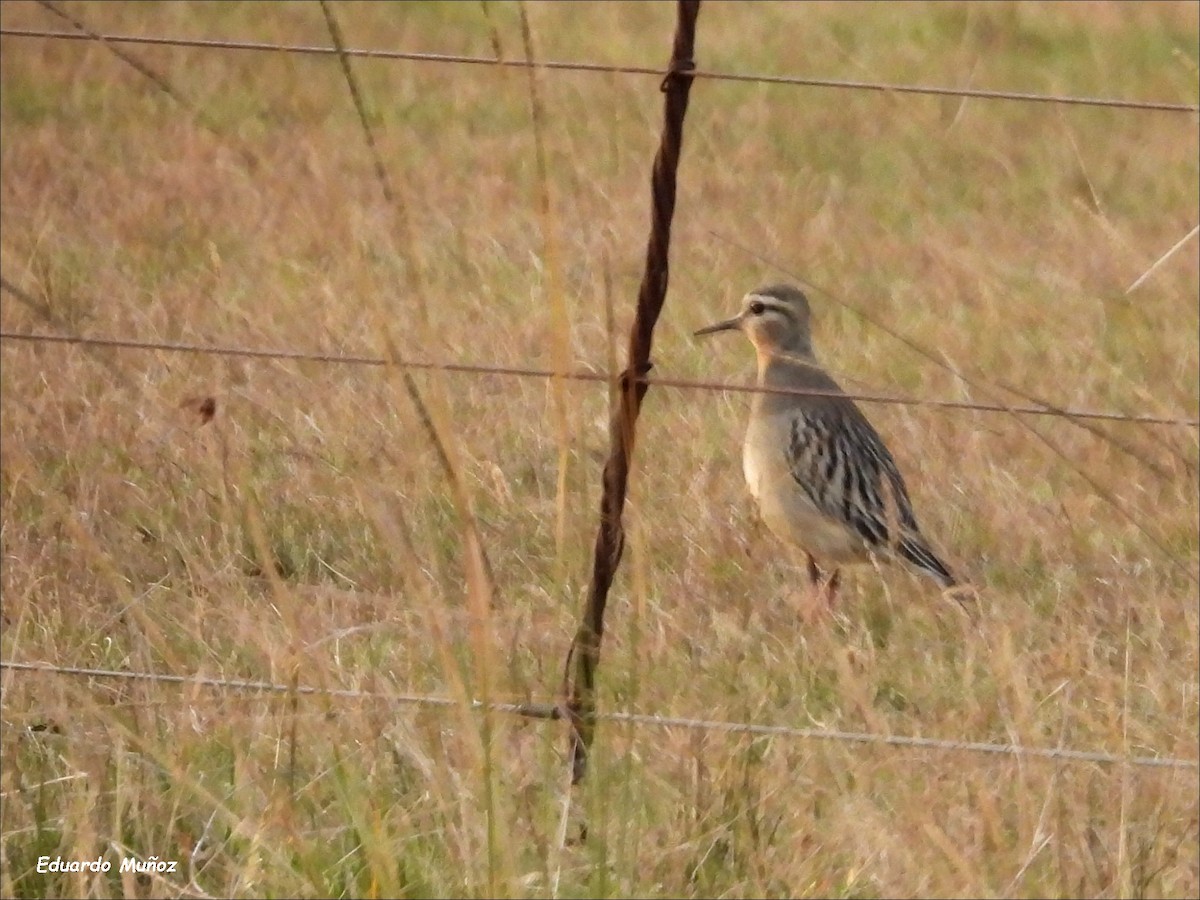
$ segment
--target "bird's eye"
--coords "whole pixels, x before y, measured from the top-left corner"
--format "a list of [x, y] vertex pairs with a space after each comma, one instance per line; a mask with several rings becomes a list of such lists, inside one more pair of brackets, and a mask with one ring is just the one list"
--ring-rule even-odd
[[763, 302], [757, 300], [750, 302], [748, 308], [752, 315], [760, 315], [765, 311], [766, 307]]

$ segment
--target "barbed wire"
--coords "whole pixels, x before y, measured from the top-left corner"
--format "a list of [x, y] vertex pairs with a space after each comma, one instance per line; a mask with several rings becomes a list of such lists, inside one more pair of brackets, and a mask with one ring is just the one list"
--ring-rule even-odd
[[[688, 72], [692, 77], [708, 80], [965, 98], [1059, 104], [1066, 105], [1190, 113], [1200, 112], [1198, 104], [970, 88], [800, 76], [729, 72], [698, 69]], [[126, 44], [335, 56], [340, 51], [334, 46], [294, 44], [254, 41], [120, 34], [88, 34], [46, 29], [0, 28], [0, 36], [65, 40], [98, 40], [115, 44]], [[345, 55], [358, 58], [520, 68], [537, 67], [549, 70], [655, 76], [660, 79], [669, 74], [665, 69], [648, 66], [606, 64], [581, 61], [506, 59], [469, 55], [361, 48], [344, 48]]]
[[[605, 721], [657, 728], [671, 728], [864, 745], [878, 745], [926, 751], [957, 752], [1063, 761], [1200, 771], [1199, 760], [1145, 755], [1129, 756], [1101, 751], [1040, 747], [904, 735], [893, 735], [642, 713], [599, 711], [595, 716]], [[324, 688], [307, 685], [289, 685], [265, 681], [228, 679], [206, 676], [117, 670], [0, 660], [0, 670], [199, 687], [213, 690], [276, 695], [321, 696], [336, 699], [368, 700], [386, 703], [444, 709], [461, 705], [461, 701], [449, 697], [411, 693], [389, 693], [347, 688]], [[530, 718], [558, 720], [565, 717], [558, 704], [469, 701], [467, 706], [474, 711], [486, 710]]]
[[[1178, 426], [1200, 428], [1200, 418], [1128, 414], [1109, 411], [1004, 405], [942, 399], [901, 397], [879, 394], [845, 392], [800, 388], [779, 388], [739, 383], [645, 376], [639, 379], [656, 386], [719, 392], [786, 394], [808, 396], [844, 396], [859, 402], [894, 405], [917, 406], [992, 413], [1013, 413], [1054, 417], [1106, 420], [1146, 425]], [[22, 332], [0, 330], [0, 340], [80, 345], [148, 351], [173, 352], [255, 359], [380, 367], [390, 363], [382, 357], [211, 345], [169, 341], [146, 341], [130, 339]], [[584, 371], [557, 372], [551, 369], [477, 364], [404, 360], [396, 364], [406, 368], [509, 377], [548, 379], [561, 378], [577, 381], [610, 383], [614, 377], [608, 373]]]

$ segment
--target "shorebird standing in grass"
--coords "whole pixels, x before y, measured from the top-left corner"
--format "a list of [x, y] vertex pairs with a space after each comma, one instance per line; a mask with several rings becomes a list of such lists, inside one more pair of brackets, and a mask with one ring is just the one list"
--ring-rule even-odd
[[816, 596], [831, 605], [836, 595], [842, 565], [867, 562], [874, 556], [898, 559], [949, 589], [959, 583], [952, 572], [930, 547], [920, 531], [903, 478], [885, 443], [857, 406], [819, 365], [812, 349], [809, 302], [803, 292], [789, 285], [773, 285], [747, 293], [739, 315], [696, 331], [695, 336], [730, 330], [742, 331], [754, 345], [758, 361], [757, 385], [766, 390], [755, 394], [743, 448], [744, 475], [766, 526], [785, 543], [802, 549], [806, 556], [809, 577]]

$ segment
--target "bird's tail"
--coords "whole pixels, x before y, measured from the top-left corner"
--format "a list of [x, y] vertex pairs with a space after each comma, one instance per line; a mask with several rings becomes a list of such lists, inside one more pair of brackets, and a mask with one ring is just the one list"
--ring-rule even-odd
[[901, 557], [921, 571], [937, 580], [943, 589], [955, 587], [960, 583], [948, 566], [938, 557], [918, 535], [908, 535], [901, 539], [896, 549]]

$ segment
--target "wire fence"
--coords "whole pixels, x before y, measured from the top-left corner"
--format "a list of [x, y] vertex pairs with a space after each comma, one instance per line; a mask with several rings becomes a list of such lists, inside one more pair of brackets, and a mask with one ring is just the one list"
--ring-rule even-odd
[[[666, 76], [670, 72], [656, 67], [612, 65], [603, 63], [505, 58], [346, 47], [340, 38], [331, 46], [148, 35], [108, 34], [97, 31], [49, 0], [39, 0], [40, 5], [73, 25], [77, 31], [22, 28], [0, 28], [0, 36], [37, 39], [101, 42], [204, 123], [204, 117], [168, 80], [137, 59], [118, 49], [120, 44], [337, 56], [345, 63], [352, 58], [399, 60], [602, 73]], [[691, 67], [688, 73], [691, 78], [929, 95], [1191, 113], [1200, 111], [1198, 104], [889, 83], [885, 82], [721, 72]], [[920, 406], [981, 412], [1045, 416], [1075, 420], [1096, 420], [1200, 428], [1200, 418], [1183, 415], [1130, 414], [1125, 412], [1069, 409], [1049, 404], [1035, 406], [936, 399], [906, 398], [870, 393], [846, 393], [852, 399], [866, 403]], [[380, 358], [324, 354], [302, 351], [262, 350], [116, 338], [35, 334], [4, 331], [0, 339], [64, 343], [164, 351], [379, 366], [386, 362]], [[562, 372], [524, 367], [440, 363], [406, 363], [406, 368], [425, 369], [515, 377], [612, 382], [614, 375], [594, 372]], [[829, 395], [833, 392], [771, 388], [752, 385], [640, 376], [636, 382], [687, 389], [812, 395]], [[392, 201], [392, 191], [369, 128], [364, 128], [385, 198]], [[18, 290], [4, 278], [3, 286], [10, 291]], [[348, 79], [354, 93], [354, 79]]]
[[[696, 68], [689, 73], [693, 78], [721, 81], [988, 100], [997, 100], [1134, 110], [1191, 113], [1200, 112], [1200, 105], [1191, 103], [1042, 93], [787, 75], [727, 72]], [[339, 49], [333, 46], [127, 34], [92, 34], [45, 29], [0, 28], [0, 36], [60, 40], [100, 40], [107, 43], [328, 56], [338, 56]], [[354, 58], [515, 68], [537, 68], [560, 71], [654, 76], [661, 79], [670, 73], [656, 67], [578, 61], [509, 59], [460, 54], [445, 54], [377, 48], [347, 48], [342, 53]]]
[[[753, 384], [661, 377], [643, 376], [635, 380], [652, 385], [690, 390], [749, 393], [765, 393], [807, 396], [842, 396], [865, 403], [927, 407], [967, 411], [1115, 421], [1140, 424], [1200, 428], [1200, 418], [1181, 416], [1160, 416], [1109, 411], [996, 404], [929, 398], [902, 397], [873, 393], [861, 393], [799, 388], [779, 388]], [[119, 338], [20, 332], [0, 330], [0, 340], [40, 343], [81, 345], [98, 347], [208, 355], [254, 359], [377, 367], [388, 365], [389, 361], [382, 357], [200, 344], [172, 341], [147, 341]], [[561, 372], [544, 368], [406, 360], [396, 365], [417, 370], [436, 370], [454, 373], [537, 379], [561, 378], [574, 381], [612, 383], [616, 375], [604, 372], [576, 371]]]
[[[1200, 771], [1200, 760], [1144, 755], [1132, 755], [1057, 747], [1031, 747], [1021, 745], [799, 727], [635, 712], [599, 711], [594, 715], [602, 721], [665, 729], [680, 729], [862, 745], [873, 745], [933, 752], [949, 752], [1108, 765], [1126, 765], [1143, 768]], [[142, 682], [241, 693], [370, 701], [391, 704], [444, 709], [462, 706], [462, 701], [443, 696], [281, 684], [267, 681], [228, 679], [207, 676], [116, 670], [0, 660], [0, 669], [24, 673], [37, 673], [83, 678]], [[557, 719], [565, 717], [557, 703], [522, 703], [470, 700], [469, 709], [524, 717]]]
[[[0, 36], [13, 38], [100, 42], [194, 113], [198, 112], [165, 78], [118, 49], [117, 44], [296, 54], [351, 58], [653, 76], [661, 79], [673, 73], [658, 67], [617, 65], [582, 61], [538, 60], [267, 42], [101, 33], [88, 28], [47, 2], [41, 4], [72, 22], [80, 32], [0, 27]], [[629, 712], [595, 712], [596, 719], [646, 726], [907, 748], [924, 751], [953, 752], [1189, 771], [1200, 769], [1198, 760], [1081, 750], [842, 731]], [[726, 72], [693, 68], [687, 74], [689, 78], [774, 85], [1191, 114], [1200, 112], [1199, 104], [1151, 100], [1112, 98], [781, 75]], [[319, 696], [443, 708], [461, 705], [451, 698], [417, 694], [386, 693], [146, 672], [132, 672], [3, 660], [0, 669], [16, 672], [137, 681], [246, 693]], [[390, 361], [379, 357], [77, 335], [32, 333], [3, 330], [0, 337], [4, 341], [64, 344], [274, 360], [383, 367]], [[973, 411], [1199, 428], [1200, 418], [1181, 415], [1161, 416], [1094, 410], [898, 397], [868, 393], [849, 393], [849, 397], [860, 402], [931, 407]], [[405, 360], [403, 368], [515, 377], [614, 383], [612, 373]], [[752, 385], [641, 376], [635, 380], [648, 384], [692, 390], [826, 394], [830, 392], [770, 389]], [[471, 709], [553, 719], [567, 716], [558, 704], [521, 704], [471, 700]], [[386, 173], [377, 171], [387, 195]], [[5, 279], [4, 289], [15, 290]]]

